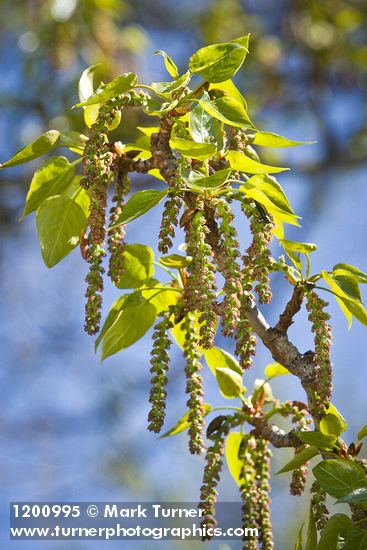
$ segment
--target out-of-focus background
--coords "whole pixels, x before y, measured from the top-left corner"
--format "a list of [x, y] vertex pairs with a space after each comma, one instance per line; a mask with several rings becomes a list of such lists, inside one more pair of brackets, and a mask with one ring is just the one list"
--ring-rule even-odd
[[[265, 161], [285, 163], [293, 169], [279, 178], [302, 221], [302, 230], [289, 228], [287, 238], [318, 243], [320, 249], [312, 255], [314, 273], [343, 260], [366, 270], [367, 200], [367, 114], [365, 96], [367, 85], [367, 3], [363, 0], [241, 0], [154, 0], [0, 0], [0, 162], [49, 128], [84, 130], [81, 111], [69, 109], [77, 101], [77, 82], [83, 68], [101, 62], [104, 81], [129, 70], [139, 72], [141, 81], [167, 79], [161, 59], [150, 55], [157, 49], [166, 50], [183, 70], [192, 52], [205, 44], [224, 41], [251, 32], [250, 54], [235, 81], [243, 91], [258, 127], [300, 140], [315, 139], [318, 144], [285, 151], [266, 151]], [[12, 500], [129, 501], [194, 501], [198, 499], [203, 459], [188, 455], [185, 435], [159, 440], [146, 430], [149, 383], [149, 334], [134, 347], [101, 363], [93, 351], [93, 342], [83, 331], [85, 264], [76, 251], [50, 271], [43, 264], [37, 242], [34, 216], [17, 223], [35, 164], [0, 172], [1, 274], [0, 280], [1, 400], [0, 534], [1, 548], [69, 548], [75, 550], [89, 548], [90, 542], [48, 543], [9, 542], [7, 538], [8, 502]], [[331, 296], [330, 307], [334, 332], [333, 361], [335, 368], [334, 402], [349, 421], [348, 442], [367, 420], [365, 401], [366, 372], [365, 355], [366, 328], [356, 322], [350, 330]], [[296, 532], [305, 518], [306, 498], [288, 497], [288, 473], [274, 478], [272, 495], [277, 547], [286, 550], [293, 548]], [[175, 349], [169, 387], [167, 427], [174, 423], [185, 411], [183, 360]], [[154, 247], [161, 212], [157, 207], [143, 222], [129, 226], [129, 242], [143, 242]], [[302, 311], [290, 333], [303, 352], [312, 346], [306, 313]], [[283, 377], [273, 383], [274, 394], [284, 399], [304, 397], [294, 377]], [[274, 322], [290, 292], [279, 278], [273, 280], [274, 300], [265, 313]], [[253, 372], [248, 375], [245, 385], [261, 375], [271, 357], [260, 345]], [[222, 500], [238, 500], [237, 488], [226, 471], [219, 489]], [[206, 376], [207, 400], [214, 405], [224, 404], [207, 369]], [[118, 138], [133, 141], [135, 115], [125, 119]], [[205, 548], [206, 544], [192, 542], [184, 544], [158, 542], [162, 548]], [[285, 450], [275, 452], [274, 471], [290, 457]], [[105, 311], [118, 294], [108, 285], [105, 297]], [[211, 543], [211, 548], [221, 550], [237, 549], [239, 544]], [[128, 542], [128, 548], [149, 549], [152, 543]], [[118, 548], [121, 542], [97, 542], [97, 548]], [[145, 188], [143, 176], [134, 179], [134, 189]], [[217, 345], [229, 347], [219, 336]]]

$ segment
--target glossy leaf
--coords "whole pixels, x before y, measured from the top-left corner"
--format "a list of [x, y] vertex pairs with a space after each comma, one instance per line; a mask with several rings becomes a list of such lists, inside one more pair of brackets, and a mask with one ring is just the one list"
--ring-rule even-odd
[[2, 169], [14, 166], [28, 162], [45, 154], [56, 148], [59, 144], [60, 140], [60, 133], [55, 130], [49, 130], [33, 142], [20, 150], [10, 159], [4, 163], [0, 164], [0, 169]]
[[222, 82], [233, 77], [242, 65], [248, 52], [248, 48], [242, 43], [233, 43], [215, 44], [201, 48], [190, 57], [189, 68], [192, 73], [199, 74], [205, 81], [212, 82]]
[[273, 362], [275, 363], [268, 364], [265, 369], [264, 372], [265, 376], [269, 379], [280, 376], [288, 374], [290, 374], [289, 370], [279, 363], [277, 362]]
[[[192, 137], [196, 142], [201, 143], [215, 144], [217, 149], [221, 150], [223, 146], [223, 137], [220, 123], [217, 119], [213, 117], [203, 109], [202, 105], [198, 104], [189, 111], [188, 117], [189, 129]], [[210, 102], [210, 96], [206, 92], [202, 95], [202, 99]]]
[[205, 359], [209, 367], [215, 376], [216, 368], [228, 368], [238, 373], [242, 378], [243, 372], [237, 360], [230, 354], [226, 351], [218, 347], [214, 347], [210, 349], [204, 351]]
[[298, 253], [302, 253], [306, 255], [310, 254], [311, 253], [316, 250], [317, 250], [317, 245], [312, 243], [305, 243], [293, 241], [282, 239], [280, 243], [285, 248], [288, 250]]
[[87, 221], [86, 217], [82, 209], [77, 203], [67, 196], [63, 195], [57, 195], [48, 198], [42, 202], [37, 211], [36, 218], [39, 242], [43, 259], [47, 267], [53, 267], [76, 247], [79, 241], [81, 230], [86, 227]]
[[154, 256], [152, 249], [148, 246], [140, 244], [126, 244], [123, 252], [124, 260], [124, 266], [123, 273], [116, 285], [117, 287], [122, 289], [131, 288], [138, 288], [144, 285], [145, 282], [153, 276], [154, 272], [153, 264]]
[[316, 431], [302, 431], [297, 433], [297, 437], [304, 443], [315, 446], [319, 449], [327, 449], [331, 448], [336, 440], [336, 437], [332, 435], [327, 435], [323, 433]]
[[227, 398], [235, 398], [240, 396], [246, 391], [243, 385], [242, 380], [242, 376], [235, 371], [229, 368], [218, 368], [217, 366], [215, 373], [219, 388], [223, 396]]
[[363, 468], [358, 464], [350, 460], [334, 459], [327, 459], [316, 465], [312, 470], [315, 477], [323, 489], [330, 495], [337, 498], [343, 497], [351, 491], [367, 478]]
[[236, 432], [231, 432], [227, 437], [225, 447], [225, 455], [228, 468], [233, 478], [238, 486], [242, 485], [241, 484], [241, 479], [240, 477], [243, 464], [242, 461], [238, 457], [240, 448], [244, 435], [240, 433]]
[[217, 151], [215, 144], [205, 143], [198, 143], [194, 141], [178, 138], [171, 138], [170, 143], [171, 148], [174, 149], [183, 156], [203, 161], [208, 159], [215, 155]]
[[219, 83], [210, 84], [209, 89], [211, 91], [215, 90], [219, 90], [223, 91], [227, 95], [233, 98], [244, 106], [247, 111], [247, 105], [246, 101], [244, 97], [235, 85], [232, 80], [226, 80], [226, 81]]
[[239, 151], [228, 151], [230, 152], [226, 155], [232, 168], [239, 171], [246, 173], [253, 174], [264, 174], [277, 173], [289, 170], [288, 168], [277, 167], [263, 164], [256, 161], [251, 158], [243, 153]]
[[348, 326], [350, 327], [352, 323], [352, 314], [347, 306], [342, 299], [343, 294], [344, 294], [342, 290], [339, 286], [333, 279], [326, 271], [322, 271], [322, 276], [325, 281], [330, 287], [334, 294], [336, 300], [338, 304], [346, 318], [348, 322]]
[[231, 97], [223, 97], [212, 101], [197, 100], [198, 102], [207, 113], [215, 118], [228, 125], [236, 127], [253, 127], [253, 125], [247, 114], [246, 110], [243, 104]]
[[122, 94], [127, 92], [136, 85], [137, 81], [137, 76], [133, 73], [124, 73], [114, 79], [109, 83], [100, 87], [90, 98], [73, 106], [75, 107], [79, 107], [91, 105], [101, 105]]
[[152, 189], [139, 191], [130, 197], [123, 209], [119, 217], [112, 227], [114, 228], [132, 221], [141, 216], [159, 203], [164, 198], [167, 193], [167, 190], [159, 191]]
[[33, 176], [29, 190], [27, 194], [25, 207], [21, 218], [23, 218], [38, 208], [42, 201], [51, 196], [56, 195], [63, 194], [72, 180], [74, 172], [74, 168], [65, 157], [53, 157], [44, 161], [37, 169]]
[[101, 360], [102, 360], [130, 346], [144, 336], [144, 335], [153, 324], [157, 314], [155, 306], [138, 295], [135, 299], [136, 303], [123, 308], [115, 321], [103, 337], [102, 342], [102, 353]]
[[[170, 436], [175, 435], [187, 429], [188, 429], [191, 424], [188, 420], [189, 415], [191, 411], [187, 411], [177, 422], [176, 424], [161, 436], [160, 437], [160, 438], [164, 438]], [[205, 403], [203, 407], [203, 417], [207, 416], [212, 409], [212, 405]]]
[[315, 143], [315, 141], [297, 141], [291, 140], [275, 133], [269, 132], [264, 132], [260, 131], [255, 133], [252, 142], [255, 145], [269, 147], [274, 147], [278, 148], [287, 147], [291, 147]]
[[344, 503], [358, 505], [367, 505], [367, 480], [366, 479], [348, 493], [338, 499], [337, 503]]
[[178, 68], [171, 58], [165, 51], [161, 50], [157, 50], [157, 51], [153, 53], [153, 56], [157, 55], [161, 55], [163, 58], [165, 66], [167, 70], [171, 77], [176, 78], [179, 76]]
[[170, 255], [161, 257], [159, 260], [161, 264], [169, 268], [176, 269], [180, 269], [188, 266], [190, 262], [188, 258], [189, 257], [178, 255], [180, 254], [172, 254]]
[[159, 96], [165, 99], [165, 98], [170, 99], [171, 95], [177, 92], [181, 89], [186, 87], [190, 81], [190, 74], [191, 73], [187, 72], [179, 78], [174, 80], [170, 82], [162, 82], [152, 83], [151, 86], [152, 90]]
[[336, 277], [333, 277], [325, 271], [322, 271], [322, 276], [329, 285], [338, 303], [348, 320], [349, 326], [351, 325], [352, 317], [353, 316], [363, 324], [367, 326], [367, 313], [363, 305], [359, 302], [358, 298], [353, 298], [352, 293], [353, 286], [349, 283], [348, 290], [349, 294], [343, 289], [346, 289], [346, 285], [344, 280], [344, 288], [341, 287], [341, 284]]
[[322, 418], [319, 424], [321, 432], [326, 435], [338, 437], [347, 429], [347, 423], [343, 417], [339, 412], [334, 405], [330, 404], [329, 405], [326, 411], [326, 415]]
[[325, 526], [322, 530], [320, 535], [320, 539], [317, 546], [317, 550], [337, 550], [339, 538], [347, 528], [351, 525], [351, 521], [349, 517], [344, 514], [335, 514], [329, 518]]
[[277, 474], [288, 472], [298, 468], [303, 465], [307, 462], [312, 458], [317, 455], [319, 451], [317, 447], [312, 445], [308, 447], [303, 447], [288, 463], [277, 472]]
[[219, 170], [212, 175], [203, 177], [197, 176], [193, 177], [193, 173], [190, 174], [191, 178], [183, 178], [186, 184], [190, 189], [199, 190], [208, 190], [206, 191], [214, 190], [212, 191], [218, 190], [224, 186], [229, 178], [232, 169], [223, 169]]

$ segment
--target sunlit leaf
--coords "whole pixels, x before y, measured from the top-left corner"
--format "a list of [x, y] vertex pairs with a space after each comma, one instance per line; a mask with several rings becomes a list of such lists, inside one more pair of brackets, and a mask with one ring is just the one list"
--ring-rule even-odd
[[126, 204], [123, 208], [121, 214], [113, 225], [112, 228], [128, 223], [144, 214], [159, 203], [164, 198], [167, 193], [167, 190], [160, 191], [152, 189], [139, 191], [130, 197]]
[[171, 138], [170, 143], [171, 148], [174, 149], [183, 156], [203, 161], [210, 158], [217, 153], [216, 147], [214, 144], [206, 143], [198, 143], [194, 141], [178, 138]]
[[277, 474], [288, 472], [298, 468], [303, 465], [319, 453], [318, 447], [312, 445], [308, 447], [303, 447], [288, 463], [277, 472]]
[[137, 82], [137, 78], [136, 74], [132, 73], [124, 73], [114, 79], [109, 83], [100, 87], [90, 98], [73, 106], [75, 107], [79, 107], [91, 105], [103, 104], [120, 95], [128, 91], [135, 86]]
[[263, 164], [256, 161], [251, 158], [243, 153], [239, 151], [229, 151], [226, 156], [227, 157], [232, 168], [239, 171], [246, 173], [255, 174], [264, 174], [277, 173], [289, 170], [288, 168], [277, 167]]
[[223, 82], [233, 77], [244, 62], [248, 49], [243, 40], [239, 43], [235, 43], [213, 44], [200, 49], [191, 56], [189, 64], [189, 68], [192, 73], [199, 74], [205, 81], [212, 82]]
[[316, 143], [314, 141], [295, 141], [276, 134], [277, 133], [257, 131], [254, 136], [252, 142], [254, 145], [270, 147], [290, 147]]
[[247, 114], [246, 110], [243, 104], [233, 98], [227, 96], [211, 101], [198, 100], [198, 102], [207, 113], [224, 123], [236, 127], [253, 127], [253, 125]]
[[[188, 420], [189, 415], [191, 411], [187, 411], [177, 422], [176, 424], [161, 436], [160, 437], [160, 438], [164, 438], [170, 436], [175, 435], [187, 429], [188, 429], [191, 424]], [[203, 417], [207, 416], [212, 409], [211, 405], [207, 403], [205, 403], [203, 407]]]
[[238, 458], [240, 448], [244, 435], [241, 433], [235, 432], [231, 432], [227, 437], [225, 447], [225, 453], [227, 465], [230, 472], [237, 485], [241, 486], [241, 477], [240, 479], [241, 471], [243, 466], [243, 462]]
[[288, 374], [290, 374], [289, 370], [279, 363], [277, 362], [273, 362], [275, 363], [268, 364], [265, 369], [264, 372], [265, 376], [269, 379], [280, 376]]
[[10, 159], [4, 163], [0, 164], [0, 169], [2, 169], [14, 166], [28, 162], [45, 154], [56, 148], [59, 144], [60, 140], [60, 133], [55, 130], [49, 130], [33, 142], [20, 150]]
[[179, 76], [178, 68], [171, 58], [165, 51], [161, 50], [158, 50], [152, 54], [155, 56], [156, 55], [161, 55], [163, 58], [165, 65], [166, 68], [171, 77], [176, 78]]
[[149, 279], [153, 276], [154, 272], [153, 264], [154, 256], [152, 249], [148, 246], [140, 244], [128, 244], [124, 246], [123, 255], [123, 272], [116, 284], [117, 287], [122, 289], [131, 288], [140, 288]]

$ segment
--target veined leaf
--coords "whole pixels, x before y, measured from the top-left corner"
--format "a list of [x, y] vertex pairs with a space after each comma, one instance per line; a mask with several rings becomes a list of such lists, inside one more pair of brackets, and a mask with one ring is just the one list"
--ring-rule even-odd
[[138, 288], [144, 285], [145, 282], [153, 276], [154, 272], [153, 264], [154, 256], [152, 249], [148, 246], [140, 244], [126, 244], [123, 251], [124, 263], [123, 272], [116, 285], [117, 287], [122, 289], [131, 288]]
[[74, 201], [66, 195], [57, 195], [48, 198], [42, 202], [37, 211], [36, 218], [39, 241], [43, 259], [47, 267], [52, 267], [56, 264], [74, 249], [79, 242], [81, 230], [86, 227], [87, 221], [86, 217], [81, 207]]
[[165, 51], [161, 50], [157, 50], [157, 51], [153, 53], [153, 56], [157, 55], [161, 55], [163, 58], [165, 66], [167, 70], [171, 77], [176, 78], [179, 76], [178, 68], [171, 58]]
[[317, 143], [314, 141], [297, 141], [291, 140], [275, 133], [258, 131], [253, 136], [252, 144], [260, 146], [281, 148], [284, 147], [291, 147], [303, 145]]
[[197, 143], [197, 142], [179, 138], [171, 138], [170, 142], [170, 146], [177, 151], [182, 155], [186, 157], [192, 158], [203, 161], [208, 159], [215, 155], [217, 151], [215, 144], [205, 143]]
[[182, 294], [178, 290], [168, 286], [160, 284], [157, 280], [151, 279], [145, 286], [140, 288], [141, 295], [155, 307], [157, 311], [157, 315], [164, 311], [168, 311], [169, 307], [176, 304]]
[[251, 158], [243, 153], [239, 151], [229, 151], [226, 157], [227, 157], [232, 168], [239, 171], [246, 173], [255, 174], [262, 174], [277, 173], [289, 170], [288, 168], [276, 167], [263, 164], [256, 161]]
[[[196, 142], [200, 143], [215, 144], [218, 151], [220, 151], [223, 147], [223, 139], [220, 122], [205, 111], [201, 105], [197, 104], [194, 108], [189, 111], [188, 116], [189, 129], [192, 137]], [[210, 101], [210, 95], [205, 91], [201, 98], [206, 101]]]
[[215, 374], [218, 384], [219, 388], [223, 396], [227, 398], [234, 398], [238, 397], [246, 392], [246, 388], [243, 386], [242, 379], [242, 375], [235, 371], [230, 368], [220, 368], [216, 367]]
[[[189, 415], [191, 411], [187, 411], [178, 421], [175, 425], [162, 435], [160, 438], [164, 438], [173, 435], [175, 435], [187, 429], [188, 429], [191, 424], [188, 420]], [[203, 415], [204, 417], [207, 416], [212, 409], [212, 405], [205, 403], [203, 407], [204, 410]]]
[[248, 48], [245, 45], [245, 39], [239, 39], [240, 43], [236, 42], [210, 45], [200, 49], [190, 57], [189, 68], [192, 73], [199, 74], [205, 81], [212, 82], [223, 82], [233, 77], [237, 72], [243, 63], [248, 52]]
[[237, 101], [242, 104], [247, 112], [247, 104], [245, 99], [233, 82], [232, 80], [226, 80], [226, 81], [219, 83], [210, 84], [209, 89], [210, 90], [218, 89], [226, 93], [230, 97], [234, 98]]
[[38, 168], [33, 176], [29, 190], [27, 194], [25, 207], [21, 218], [23, 218], [38, 208], [42, 201], [51, 196], [56, 195], [63, 194], [72, 180], [74, 172], [74, 168], [65, 157], [53, 157], [44, 161]]
[[55, 130], [49, 130], [33, 142], [20, 150], [10, 159], [4, 163], [0, 164], [0, 169], [2, 169], [14, 166], [28, 162], [45, 154], [56, 148], [59, 144], [60, 140], [60, 133]]
[[246, 110], [243, 104], [233, 98], [227, 96], [212, 101], [205, 101], [201, 99], [198, 102], [206, 112], [215, 118], [228, 125], [236, 127], [253, 127], [253, 125], [247, 114]]
[[159, 203], [164, 198], [167, 193], [167, 190], [159, 191], [152, 189], [147, 190], [143, 190], [136, 193], [128, 200], [117, 220], [111, 228], [114, 228], [128, 223], [144, 214]]
[[90, 98], [75, 105], [74, 104], [74, 108], [79, 107], [91, 105], [101, 105], [122, 94], [128, 91], [136, 85], [137, 81], [137, 75], [133, 73], [124, 73], [114, 79], [109, 83], [100, 87]]
[[308, 447], [303, 447], [288, 463], [277, 472], [277, 474], [288, 472], [298, 468], [303, 465], [319, 453], [318, 447], [312, 445]]
[[189, 71], [182, 76], [170, 82], [162, 82], [152, 83], [151, 86], [152, 90], [159, 96], [165, 99], [165, 98], [169, 99], [172, 94], [187, 86], [189, 84], [191, 76]]
[[269, 197], [266, 192], [262, 190], [257, 188], [249, 180], [239, 188], [239, 191], [245, 193], [247, 197], [256, 201], [260, 203], [266, 210], [274, 215], [277, 223], [283, 222], [297, 226], [299, 226], [297, 219], [297, 217], [294, 213], [292, 214], [287, 211], [283, 210], [274, 203]]
[[223, 169], [216, 171], [213, 175], [204, 177], [199, 177], [183, 178], [186, 184], [190, 189], [201, 190], [217, 190], [224, 186], [229, 178], [232, 169]]
[[230, 354], [224, 350], [218, 347], [214, 347], [210, 349], [204, 351], [205, 359], [209, 367], [215, 376], [216, 368], [227, 368], [232, 370], [239, 374], [242, 378], [243, 373], [242, 369], [239, 364], [237, 360]]
[[367, 505], [367, 480], [365, 480], [356, 487], [346, 494], [338, 499], [337, 503], [344, 503], [357, 505]]
[[323, 433], [316, 431], [302, 431], [297, 433], [297, 437], [304, 443], [315, 446], [319, 449], [327, 449], [331, 448], [336, 440], [336, 437], [332, 435], [327, 435]]
[[330, 517], [325, 526], [322, 530], [321, 533], [319, 542], [317, 546], [317, 550], [337, 550], [338, 546], [339, 536], [351, 525], [351, 521], [349, 517], [344, 514], [335, 514]]
[[328, 459], [322, 461], [313, 468], [313, 473], [316, 479], [324, 490], [330, 495], [337, 498], [341, 498], [365, 481], [366, 475], [363, 468], [358, 464], [350, 460], [334, 459]]
[[347, 428], [347, 423], [343, 417], [336, 408], [335, 406], [330, 403], [326, 411], [325, 416], [321, 419], [320, 424], [320, 430], [323, 434], [331, 436], [339, 437]]
[[244, 435], [240, 433], [236, 432], [231, 432], [227, 437], [225, 447], [225, 453], [227, 465], [230, 472], [237, 485], [240, 486], [241, 484], [241, 477], [240, 477], [243, 464], [242, 460], [238, 458], [240, 448]]

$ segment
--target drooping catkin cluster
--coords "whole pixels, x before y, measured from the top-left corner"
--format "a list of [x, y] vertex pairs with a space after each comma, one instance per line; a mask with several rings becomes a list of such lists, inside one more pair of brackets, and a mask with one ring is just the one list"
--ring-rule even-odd
[[169, 350], [171, 346], [171, 341], [168, 335], [170, 329], [174, 326], [170, 319], [171, 311], [161, 313], [161, 320], [154, 326], [153, 341], [153, 347], [150, 360], [151, 366], [150, 373], [152, 374], [150, 396], [149, 400], [151, 404], [151, 409], [148, 416], [149, 425], [148, 429], [157, 433], [161, 431], [165, 419], [166, 399], [167, 394], [165, 388], [167, 381], [167, 373], [169, 366]]
[[326, 524], [328, 520], [329, 511], [326, 506], [326, 492], [322, 489], [317, 481], [314, 482], [311, 487], [310, 491], [312, 495], [311, 500], [311, 504], [317, 528], [319, 531], [323, 529]]
[[262, 438], [256, 438], [256, 445], [255, 464], [258, 495], [258, 510], [260, 534], [259, 538], [262, 550], [272, 550], [274, 547], [273, 535], [270, 508], [270, 499], [269, 495], [270, 491], [270, 485], [269, 481], [270, 477], [270, 463], [272, 454], [266, 440]]
[[92, 335], [96, 334], [99, 330], [101, 315], [103, 284], [103, 275], [105, 271], [101, 264], [106, 253], [102, 247], [98, 244], [90, 244], [88, 250], [88, 260], [90, 264], [90, 269], [85, 279], [87, 286], [85, 296], [87, 300], [85, 308], [85, 330], [88, 334]]
[[306, 293], [307, 302], [306, 307], [309, 314], [308, 318], [312, 324], [312, 332], [314, 333], [315, 351], [314, 361], [317, 368], [317, 374], [314, 387], [317, 397], [317, 401], [315, 405], [315, 415], [322, 416], [331, 399], [332, 387], [332, 370], [330, 356], [330, 352], [332, 341], [332, 333], [331, 328], [327, 321], [330, 319], [330, 315], [323, 309], [329, 304], [318, 296], [314, 290], [311, 290]]
[[204, 423], [203, 380], [200, 371], [202, 367], [200, 360], [201, 355], [199, 349], [199, 336], [195, 324], [195, 316], [189, 311], [185, 316], [182, 327], [185, 332], [184, 349], [184, 356], [186, 360], [185, 372], [187, 381], [186, 386], [186, 392], [189, 396], [187, 406], [189, 411], [188, 420], [190, 424], [188, 432], [189, 436], [189, 449], [192, 454], [201, 454], [204, 449], [203, 433]]
[[274, 224], [271, 222], [266, 222], [255, 207], [250, 206], [246, 201], [242, 201], [241, 206], [243, 211], [250, 220], [250, 229], [253, 239], [251, 244], [246, 251], [246, 253], [243, 257], [243, 261], [252, 281], [258, 281], [255, 287], [260, 303], [270, 303], [272, 296], [269, 276], [272, 269], [270, 252], [269, 247], [273, 237]]
[[[240, 488], [241, 498], [243, 502], [242, 511], [242, 524], [243, 528], [254, 529], [259, 529], [259, 520], [258, 499], [256, 461], [256, 440], [254, 436], [249, 435], [245, 435], [240, 448], [239, 457], [242, 461], [242, 466], [240, 476]], [[256, 537], [252, 537], [244, 540], [243, 550], [258, 550], [258, 545]]]
[[235, 336], [240, 321], [241, 296], [243, 291], [242, 286], [242, 276], [240, 267], [237, 260], [241, 255], [239, 251], [239, 243], [237, 239], [237, 232], [233, 224], [234, 216], [229, 204], [223, 199], [216, 200], [216, 210], [215, 217], [217, 218], [219, 227], [219, 233], [221, 240], [221, 249], [223, 252], [223, 263], [221, 270], [225, 281], [223, 289], [224, 293], [223, 306], [221, 311], [222, 315], [222, 333], [226, 336]]
[[[124, 267], [124, 256], [123, 254], [125, 246], [124, 240], [125, 234], [124, 225], [119, 226], [109, 230], [108, 249], [110, 255], [109, 260], [109, 268], [108, 275], [114, 283], [118, 285], [120, 277], [122, 276]], [[130, 180], [127, 174], [125, 172], [117, 182], [116, 187], [116, 193], [111, 200], [114, 204], [110, 209], [110, 213], [109, 228], [117, 221], [125, 203], [124, 198], [130, 189]]]
[[[290, 485], [290, 494], [294, 496], [300, 496], [304, 491], [307, 480], [307, 475], [309, 472], [309, 462], [306, 463], [292, 471], [292, 475]], [[298, 448], [300, 449], [295, 449], [295, 457], [301, 451], [303, 447]]]
[[158, 249], [161, 253], [166, 254], [172, 246], [175, 235], [175, 228], [178, 224], [178, 217], [182, 204], [182, 198], [177, 194], [177, 190], [172, 189], [169, 193], [166, 201], [164, 207], [159, 235]]
[[215, 267], [212, 261], [213, 253], [211, 247], [206, 241], [206, 236], [209, 231], [205, 219], [203, 203], [198, 202], [196, 206], [200, 209], [194, 215], [186, 227], [186, 237], [187, 253], [192, 259], [187, 269], [187, 276], [184, 299], [187, 310], [193, 312], [197, 310], [199, 314], [199, 322], [203, 323], [200, 329], [200, 344], [202, 347], [209, 348], [213, 346], [215, 334], [217, 318], [216, 311], [216, 290]]
[[[225, 447], [225, 440], [229, 430], [229, 426], [226, 422], [226, 417], [218, 417], [222, 423], [213, 435], [207, 434], [212, 441], [211, 445], [207, 449], [205, 459], [205, 465], [202, 485], [200, 491], [200, 500], [199, 507], [203, 512], [203, 520], [200, 526], [207, 528], [214, 528], [217, 524], [215, 516], [215, 509], [218, 493], [216, 488], [220, 480], [220, 475], [223, 465], [223, 458]], [[206, 535], [202, 540], [213, 538]], [[210, 425], [207, 430], [209, 431]]]

